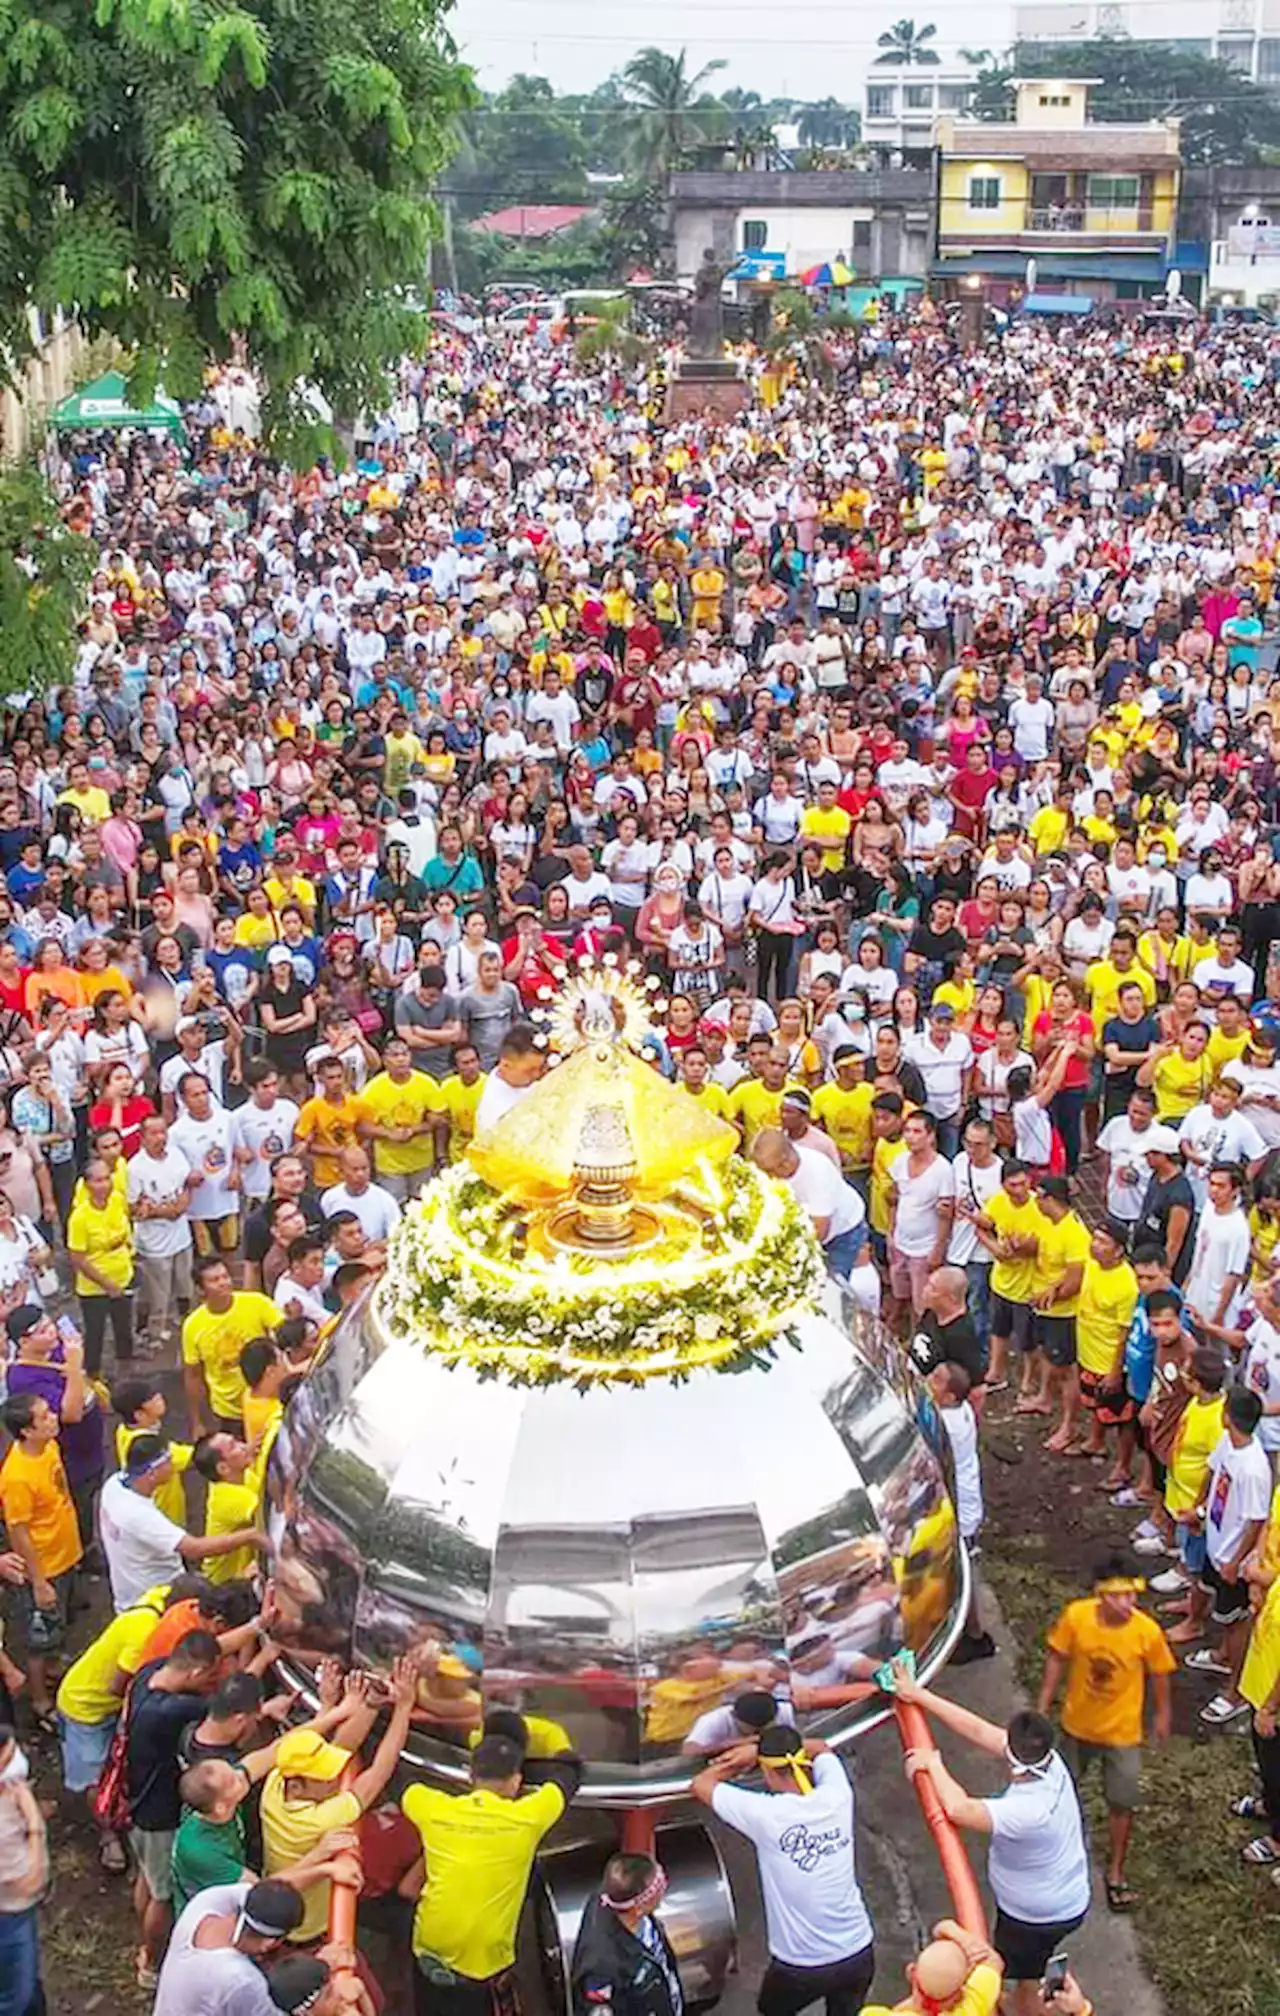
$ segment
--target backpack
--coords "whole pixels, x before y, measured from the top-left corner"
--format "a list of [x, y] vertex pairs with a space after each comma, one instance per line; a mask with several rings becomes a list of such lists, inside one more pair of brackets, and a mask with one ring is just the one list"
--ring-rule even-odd
[[96, 1822], [106, 1831], [120, 1835], [127, 1834], [132, 1824], [132, 1815], [128, 1791], [128, 1756], [131, 1691], [130, 1686], [115, 1728], [106, 1762], [93, 1795], [92, 1808]]

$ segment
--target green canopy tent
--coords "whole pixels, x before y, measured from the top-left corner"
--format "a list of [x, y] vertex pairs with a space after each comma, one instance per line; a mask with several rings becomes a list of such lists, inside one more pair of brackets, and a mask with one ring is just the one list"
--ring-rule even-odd
[[148, 406], [137, 407], [129, 400], [124, 375], [116, 370], [109, 372], [69, 395], [54, 408], [50, 416], [50, 424], [55, 431], [118, 430], [127, 428], [164, 429], [176, 440], [185, 444], [186, 433], [178, 403], [157, 390]]

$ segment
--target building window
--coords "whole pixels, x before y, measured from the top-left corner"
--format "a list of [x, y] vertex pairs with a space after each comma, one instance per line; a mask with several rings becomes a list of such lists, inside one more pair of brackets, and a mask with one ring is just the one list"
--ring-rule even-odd
[[868, 86], [867, 91], [867, 117], [872, 118], [893, 118], [895, 110], [895, 86]]
[[1258, 42], [1257, 79], [1263, 82], [1280, 82], [1280, 38], [1264, 37]]
[[932, 110], [933, 100], [933, 87], [929, 84], [909, 84], [904, 87], [904, 107], [909, 110]]
[[742, 250], [747, 251], [756, 251], [764, 249], [767, 243], [768, 227], [766, 220], [744, 220], [742, 226]]
[[1043, 108], [1062, 108], [1069, 107], [1071, 100], [1068, 94], [1040, 94], [1039, 99], [1039, 106]]
[[968, 204], [969, 210], [994, 210], [1000, 207], [1000, 179], [996, 176], [976, 176], [970, 178]]
[[966, 110], [969, 106], [972, 94], [972, 88], [969, 84], [949, 85], [945, 84], [938, 87], [938, 107], [941, 112], [958, 112]]
[[1218, 59], [1240, 75], [1251, 76], [1253, 72], [1254, 48], [1252, 37], [1241, 39], [1219, 39], [1217, 52]]
[[1135, 175], [1089, 175], [1087, 186], [1087, 204], [1091, 210], [1134, 211], [1138, 208], [1139, 178]]
[[852, 231], [852, 248], [855, 253], [861, 252], [870, 253], [872, 238], [872, 225], [869, 219], [853, 220]]

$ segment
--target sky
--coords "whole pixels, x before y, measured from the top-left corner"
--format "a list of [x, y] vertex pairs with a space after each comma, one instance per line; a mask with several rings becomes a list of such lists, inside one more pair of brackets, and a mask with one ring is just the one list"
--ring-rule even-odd
[[[546, 76], [558, 90], [586, 91], [621, 67], [638, 48], [652, 43], [674, 52], [686, 47], [691, 68], [724, 57], [728, 66], [712, 80], [715, 90], [736, 86], [807, 100], [832, 96], [857, 105], [880, 32], [911, 11], [910, 0], [888, 0], [871, 10], [840, 0], [698, 0], [617, 0], [605, 6], [598, 0], [457, 0], [451, 24], [464, 56], [476, 67], [483, 88], [500, 89], [517, 70]], [[1005, 48], [1012, 37], [1009, 0], [937, 0], [913, 18], [937, 25], [936, 45], [945, 65], [961, 46]]]

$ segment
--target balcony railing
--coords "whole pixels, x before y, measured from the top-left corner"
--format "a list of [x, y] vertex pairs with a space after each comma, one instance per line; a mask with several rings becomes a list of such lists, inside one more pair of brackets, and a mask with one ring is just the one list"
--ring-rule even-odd
[[1164, 237], [1164, 230], [1154, 222], [1150, 212], [1141, 210], [1136, 206], [1116, 207], [1069, 201], [1060, 204], [1040, 205], [1029, 204], [1026, 208], [1023, 229], [1051, 234], [1134, 235], [1146, 233]]

